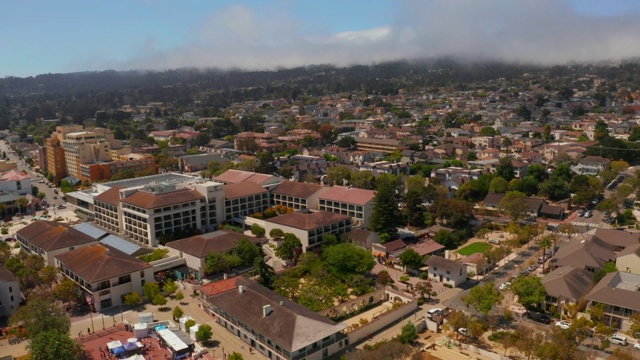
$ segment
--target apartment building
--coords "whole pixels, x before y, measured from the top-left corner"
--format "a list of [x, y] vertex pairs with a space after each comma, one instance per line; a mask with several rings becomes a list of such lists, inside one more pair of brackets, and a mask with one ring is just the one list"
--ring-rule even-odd
[[321, 245], [323, 240], [324, 235], [331, 234], [338, 236], [351, 231], [352, 223], [351, 217], [340, 214], [321, 211], [317, 212], [311, 212], [307, 210], [303, 210], [282, 215], [264, 220], [265, 230], [267, 234], [272, 230], [276, 228], [280, 229], [285, 233], [291, 233], [297, 236], [301, 240], [303, 251], [308, 251]]
[[256, 183], [250, 181], [246, 182], [228, 185], [224, 186], [224, 197], [225, 203], [224, 207], [225, 219], [228, 221], [232, 220], [241, 221], [245, 216], [256, 213], [260, 213], [267, 209], [270, 205], [270, 196], [268, 190]]
[[191, 231], [197, 229], [203, 232], [215, 230], [224, 219], [224, 195], [223, 184], [212, 181], [193, 179], [189, 182], [175, 183], [151, 183], [146, 185], [129, 187], [115, 186], [94, 197], [94, 209], [96, 224], [110, 231], [122, 234], [130, 239], [149, 246], [157, 246], [162, 236], [173, 237], [177, 234], [187, 234]]
[[598, 304], [605, 304], [603, 320], [606, 325], [625, 331], [629, 330], [632, 323], [632, 318], [635, 314], [640, 313], [640, 275], [631, 273], [621, 272], [615, 272], [606, 274], [587, 295], [588, 308]]
[[103, 129], [94, 129], [91, 131], [80, 131], [67, 133], [62, 141], [62, 146], [65, 153], [65, 159], [68, 175], [78, 179], [91, 179], [83, 175], [81, 165], [84, 164], [92, 164], [100, 162], [109, 162], [111, 159], [110, 148], [111, 150], [111, 143], [108, 139], [113, 140], [113, 135], [109, 130]]
[[16, 232], [16, 237], [21, 246], [22, 251], [32, 254], [36, 254], [44, 258], [45, 265], [54, 265], [54, 256], [87, 246], [96, 244], [99, 241], [73, 228], [66, 224], [49, 221], [36, 220], [23, 228]]
[[0, 192], [11, 192], [16, 193], [22, 195], [31, 194], [32, 190], [31, 185], [31, 178], [26, 172], [22, 171], [15, 170], [11, 170], [0, 174]]
[[140, 154], [130, 153], [119, 157], [117, 161], [102, 162], [90, 164], [80, 164], [80, 170], [82, 178], [92, 181], [109, 179], [119, 172], [128, 171], [133, 171], [134, 173], [138, 173], [142, 172], [152, 174], [157, 172], [157, 168], [155, 158], [150, 154]]
[[61, 273], [79, 285], [82, 289], [88, 303], [95, 311], [99, 311], [124, 304], [124, 297], [134, 291], [143, 295], [143, 286], [147, 281], [154, 282], [153, 267], [145, 262], [107, 245], [97, 244], [74, 250], [55, 256], [56, 266], [60, 268]]
[[54, 181], [57, 183], [67, 176], [67, 170], [65, 152], [62, 143], [66, 134], [73, 132], [82, 131], [83, 127], [82, 125], [70, 125], [68, 126], [60, 126], [56, 127], [56, 131], [49, 138], [45, 139], [45, 143], [47, 160], [47, 171], [54, 175]]
[[318, 196], [319, 203], [318, 210], [325, 211], [350, 216], [354, 221], [354, 226], [367, 228], [371, 214], [373, 210], [373, 206], [375, 197], [375, 191], [341, 186], [333, 186]]
[[272, 200], [275, 205], [281, 205], [286, 206], [295, 210], [311, 209], [318, 210], [318, 196], [330, 188], [315, 184], [305, 183], [290, 181], [284, 181], [272, 190]]

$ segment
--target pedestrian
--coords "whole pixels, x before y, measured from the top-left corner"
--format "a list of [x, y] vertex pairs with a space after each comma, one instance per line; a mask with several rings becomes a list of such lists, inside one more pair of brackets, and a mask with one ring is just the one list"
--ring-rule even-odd
[[87, 328], [87, 333], [90, 334], [91, 334], [91, 332], [90, 328]]
[[103, 350], [102, 346], [100, 344], [99, 346], [99, 351], [102, 352]]
[[78, 336], [78, 337], [82, 338], [82, 331], [79, 331]]

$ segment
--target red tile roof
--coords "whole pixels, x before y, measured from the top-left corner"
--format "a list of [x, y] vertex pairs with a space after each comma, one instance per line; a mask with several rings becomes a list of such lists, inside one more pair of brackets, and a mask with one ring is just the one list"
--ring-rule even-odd
[[275, 224], [287, 226], [307, 231], [339, 222], [345, 220], [351, 219], [350, 216], [321, 211], [310, 213], [302, 211], [294, 212], [282, 215], [272, 218], [266, 219], [265, 222], [270, 222]]
[[204, 198], [204, 196], [195, 190], [182, 189], [180, 190], [158, 194], [140, 190], [121, 200], [121, 202], [147, 209], [151, 209], [198, 200]]
[[240, 276], [236, 276], [228, 279], [221, 280], [204, 285], [200, 287], [200, 292], [206, 296], [210, 296], [222, 293], [236, 288], [237, 280], [241, 278]]
[[5, 181], [19, 181], [21, 180], [30, 178], [30, 176], [23, 171], [11, 170], [0, 175], [0, 180]]
[[99, 244], [88, 246], [61, 254], [55, 256], [64, 266], [87, 282], [94, 283], [144, 270], [152, 266], [145, 262], [106, 245]]
[[260, 242], [259, 239], [239, 233], [225, 230], [220, 230], [218, 231], [212, 232], [194, 236], [179, 240], [173, 241], [167, 244], [167, 246], [196, 257], [204, 258], [213, 251], [218, 252], [226, 252], [232, 250], [244, 237], [255, 244]]
[[267, 193], [268, 191], [260, 185], [256, 183], [252, 182], [246, 182], [242, 183], [237, 183], [224, 186], [225, 199], [232, 199], [244, 197], [252, 195]]
[[119, 206], [120, 200], [120, 196], [119, 191], [124, 187], [118, 186], [114, 186], [96, 196], [95, 199], [114, 206]]
[[340, 202], [358, 205], [365, 205], [372, 201], [375, 196], [375, 192], [372, 190], [368, 190], [349, 187], [338, 186], [334, 186], [326, 191], [321, 195], [320, 194], [319, 199], [322, 199]]
[[310, 197], [322, 189], [323, 189], [323, 186], [315, 184], [303, 183], [291, 181], [286, 180], [272, 190], [272, 194], [277, 194], [295, 197], [306, 199]]

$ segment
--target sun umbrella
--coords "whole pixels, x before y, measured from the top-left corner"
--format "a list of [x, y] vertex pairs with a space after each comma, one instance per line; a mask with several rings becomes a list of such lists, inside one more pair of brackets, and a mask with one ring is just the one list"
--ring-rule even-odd
[[123, 348], [128, 351], [134, 350], [138, 348], [137, 344], [134, 342], [128, 342], [123, 345]]

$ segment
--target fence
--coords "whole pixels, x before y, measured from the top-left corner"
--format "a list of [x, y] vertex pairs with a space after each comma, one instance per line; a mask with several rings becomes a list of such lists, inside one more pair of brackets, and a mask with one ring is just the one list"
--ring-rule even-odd
[[418, 307], [417, 300], [414, 300], [388, 312], [387, 312], [372, 320], [368, 323], [348, 333], [349, 343], [354, 344], [366, 338], [371, 334], [376, 332], [403, 318], [416, 311]]

